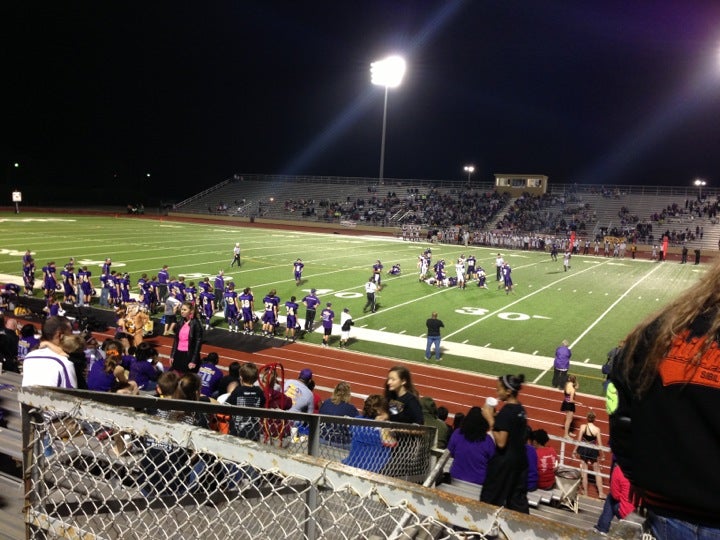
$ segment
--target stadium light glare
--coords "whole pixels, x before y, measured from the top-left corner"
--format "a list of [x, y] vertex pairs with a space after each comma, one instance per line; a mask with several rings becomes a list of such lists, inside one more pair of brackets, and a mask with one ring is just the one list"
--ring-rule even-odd
[[474, 173], [475, 169], [474, 165], [467, 165], [462, 169], [466, 172], [468, 176], [468, 182], [470, 182], [472, 174]]
[[398, 87], [401, 83], [406, 71], [406, 62], [402, 57], [395, 55], [372, 63], [371, 66], [371, 80], [372, 84], [384, 87], [384, 102], [382, 131], [381, 150], [379, 173], [379, 183], [382, 184], [384, 177], [384, 166], [385, 148], [387, 117], [388, 89]]

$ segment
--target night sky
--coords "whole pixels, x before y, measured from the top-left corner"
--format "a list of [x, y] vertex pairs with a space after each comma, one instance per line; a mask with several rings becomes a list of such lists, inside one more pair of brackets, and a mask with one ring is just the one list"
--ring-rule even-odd
[[384, 89], [370, 84], [369, 64], [394, 52], [405, 55], [409, 69], [402, 86], [389, 92], [385, 178], [463, 179], [465, 164], [475, 164], [474, 180], [491, 181], [494, 172], [549, 174], [551, 182], [688, 185], [696, 176], [720, 187], [720, 1], [456, 1], [234, 1], [206, 2], [53, 2], [3, 1], [0, 11], [3, 104], [1, 157], [6, 191], [18, 186], [29, 202], [47, 199], [47, 186], [78, 201], [78, 187], [113, 204], [120, 197], [181, 199], [236, 173], [378, 176]]

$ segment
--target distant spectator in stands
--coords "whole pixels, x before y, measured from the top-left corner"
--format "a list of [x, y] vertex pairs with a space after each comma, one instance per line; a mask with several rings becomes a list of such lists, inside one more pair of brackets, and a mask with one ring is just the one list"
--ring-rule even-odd
[[538, 488], [546, 490], [552, 489], [555, 484], [555, 474], [558, 464], [558, 457], [555, 449], [546, 445], [549, 443], [549, 437], [546, 431], [541, 428], [532, 432], [532, 437], [537, 456], [538, 482]]
[[485, 483], [488, 463], [495, 453], [495, 444], [493, 438], [488, 434], [489, 424], [485, 418], [480, 407], [472, 407], [464, 418], [461, 427], [455, 430], [450, 438], [447, 448], [454, 459], [450, 469], [451, 478], [482, 485]]
[[[392, 456], [392, 448], [396, 446], [397, 442], [390, 431], [384, 428], [379, 428], [368, 426], [352, 425], [351, 430], [352, 439], [349, 454], [341, 463], [373, 472], [381, 472]], [[373, 393], [366, 398], [360, 418], [387, 421], [389, 416], [387, 402], [383, 396]]]
[[552, 382], [552, 386], [561, 390], [565, 389], [565, 384], [567, 380], [567, 376], [570, 365], [570, 361], [572, 354], [567, 340], [563, 340], [560, 346], [556, 349], [553, 367], [554, 371]]
[[450, 429], [443, 421], [438, 418], [437, 411], [437, 405], [433, 398], [428, 396], [420, 397], [420, 402], [423, 413], [424, 425], [437, 428], [437, 448], [446, 449], [450, 435]]
[[528, 462], [527, 491], [535, 491], [538, 487], [538, 456], [535, 448], [532, 443], [533, 429], [528, 425], [526, 428], [526, 439], [525, 448]]
[[516, 375], [505, 375], [498, 378], [497, 389], [497, 399], [505, 403], [496, 416], [488, 415], [495, 440], [496, 452], [488, 466], [488, 471], [481, 496], [481, 501], [523, 513], [530, 513], [527, 497], [527, 484], [528, 464], [525, 449], [526, 427], [527, 423], [525, 410], [517, 398], [525, 379], [524, 374]]
[[419, 400], [419, 394], [412, 382], [410, 371], [406, 368], [402, 366], [395, 366], [389, 370], [385, 387], [385, 396], [387, 400], [390, 414], [390, 420], [394, 422], [412, 423], [422, 425], [424, 421], [422, 409]]
[[595, 425], [596, 414], [591, 410], [587, 415], [587, 423], [580, 426], [578, 434], [577, 441], [587, 444], [596, 445], [596, 447], [578, 445], [574, 453], [582, 460], [580, 464], [582, 483], [582, 490], [587, 496], [588, 480], [588, 467], [593, 468], [599, 498], [603, 499], [603, 486], [599, 461], [603, 459], [603, 453], [598, 447], [602, 446], [602, 435], [599, 427]]
[[68, 354], [68, 358], [72, 362], [74, 366], [78, 384], [77, 389], [88, 389], [87, 382], [87, 377], [88, 373], [87, 366], [87, 360], [84, 352], [85, 346], [85, 339], [81, 335], [73, 334], [62, 340], [61, 346], [64, 352]]
[[198, 373], [201, 380], [201, 395], [211, 398], [217, 389], [218, 383], [223, 376], [223, 372], [217, 365], [219, 361], [219, 357], [217, 353], [211, 352], [203, 358]]
[[454, 414], [453, 421], [453, 432], [457, 430], [461, 427], [465, 417], [465, 413], [461, 412], [457, 412]]

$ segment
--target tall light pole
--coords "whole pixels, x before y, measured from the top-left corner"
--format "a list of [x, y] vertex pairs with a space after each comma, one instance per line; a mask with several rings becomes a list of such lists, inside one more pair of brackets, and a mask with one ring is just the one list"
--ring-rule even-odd
[[371, 63], [371, 83], [385, 88], [381, 148], [379, 175], [379, 183], [382, 184], [384, 179], [384, 165], [387, 115], [388, 93], [388, 89], [398, 87], [401, 83], [406, 70], [406, 62], [401, 56], [390, 56], [390, 57]]
[[475, 169], [474, 165], [467, 165], [462, 169], [467, 173], [468, 177], [468, 181], [469, 183], [471, 179], [471, 175], [474, 173]]
[[699, 178], [694, 181], [694, 185], [698, 187], [699, 193], [699, 200], [702, 200], [702, 189], [707, 183], [706, 181]]

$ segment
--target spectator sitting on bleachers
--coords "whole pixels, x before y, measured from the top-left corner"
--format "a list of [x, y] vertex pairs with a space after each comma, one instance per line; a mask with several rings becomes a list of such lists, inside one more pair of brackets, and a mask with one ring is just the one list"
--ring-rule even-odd
[[444, 449], [447, 447], [450, 435], [450, 430], [446, 423], [439, 419], [437, 413], [437, 406], [433, 398], [428, 396], [420, 397], [420, 403], [423, 411], [424, 425], [437, 428], [437, 448]]
[[[398, 444], [390, 431], [384, 428], [379, 428], [368, 426], [352, 425], [351, 430], [351, 447], [348, 455], [342, 462], [343, 464], [373, 472], [381, 472], [392, 456], [392, 448]], [[371, 394], [365, 400], [362, 412], [358, 418], [362, 418], [387, 421], [389, 417], [388, 404], [384, 396], [377, 394]]]
[[538, 477], [537, 488], [545, 490], [552, 489], [555, 484], [555, 475], [558, 465], [558, 458], [556, 450], [552, 447], [546, 446], [549, 441], [549, 437], [546, 431], [541, 428], [532, 432], [532, 439], [536, 449]]
[[495, 444], [492, 437], [488, 434], [489, 425], [482, 412], [481, 407], [472, 407], [465, 416], [459, 428], [454, 430], [448, 444], [448, 449], [453, 459], [450, 471], [451, 478], [482, 485], [485, 481], [488, 462], [495, 453]]

